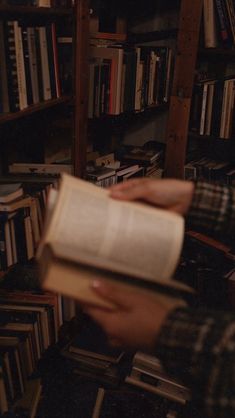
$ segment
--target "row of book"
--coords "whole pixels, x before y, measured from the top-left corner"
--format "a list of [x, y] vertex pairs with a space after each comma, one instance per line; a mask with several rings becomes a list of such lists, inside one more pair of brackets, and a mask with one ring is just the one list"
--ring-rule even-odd
[[[4, 414], [10, 410], [23, 409], [24, 397], [28, 397], [27, 392], [32, 390], [32, 380], [33, 374], [36, 369], [39, 360], [50, 345], [55, 343], [58, 338], [58, 331], [61, 324], [59, 309], [59, 298], [55, 295], [48, 293], [36, 293], [28, 291], [8, 291], [1, 289], [0, 294], [0, 371], [0, 413]], [[34, 407], [35, 408], [40, 395], [40, 383], [36, 389], [34, 383], [34, 393], [37, 388], [37, 394]], [[21, 410], [23, 416], [31, 417], [31, 415], [23, 415], [26, 412]]]
[[3, 272], [13, 265], [19, 262], [24, 262], [33, 258], [42, 233], [47, 199], [48, 192], [52, 187], [56, 187], [57, 179], [40, 179], [37, 182], [34, 176], [25, 183], [14, 183], [16, 177], [9, 178], [14, 184], [0, 184], [0, 268]]
[[137, 47], [114, 45], [99, 45], [90, 47], [89, 80], [89, 99], [88, 114], [89, 118], [99, 117], [105, 115], [118, 115], [124, 112], [129, 112], [142, 111], [147, 107], [160, 105], [168, 102], [169, 98], [172, 75], [172, 50], [167, 47], [157, 47], [143, 46]]
[[233, 0], [204, 0], [204, 10], [204, 25], [205, 47], [208, 48], [213, 48], [217, 47], [222, 44], [224, 46], [231, 46], [235, 44], [235, 6]]
[[6, 113], [22, 110], [33, 104], [36, 104], [42, 101], [60, 97], [61, 95], [61, 88], [59, 72], [57, 41], [55, 23], [51, 23], [44, 26], [35, 27], [26, 25], [16, 19], [12, 21], [0, 21], [0, 78], [1, 82], [0, 89], [0, 112]]
[[219, 161], [211, 158], [205, 157], [197, 158], [188, 162], [184, 168], [184, 177], [186, 180], [190, 180], [203, 179], [209, 182], [217, 182], [222, 184], [233, 185], [235, 184], [235, 168], [234, 164], [230, 164], [229, 162], [223, 161]]
[[195, 84], [192, 102], [190, 126], [191, 124], [191, 130], [201, 135], [211, 135], [225, 139], [229, 139], [235, 136], [235, 112], [234, 108], [235, 100], [235, 77], [232, 76], [223, 80], [205, 80]]

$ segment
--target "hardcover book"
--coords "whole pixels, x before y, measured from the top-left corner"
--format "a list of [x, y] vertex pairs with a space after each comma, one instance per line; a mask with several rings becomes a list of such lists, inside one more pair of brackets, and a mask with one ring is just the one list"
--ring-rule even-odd
[[64, 174], [62, 178], [60, 188], [58, 193], [54, 190], [50, 196], [53, 202], [49, 207], [44, 234], [44, 238], [39, 246], [37, 256], [39, 263], [42, 286], [46, 289], [61, 293], [87, 303], [105, 306], [111, 305], [92, 291], [91, 286], [92, 281], [98, 278], [118, 283], [123, 289], [136, 287], [143, 291], [150, 292], [155, 297], [167, 297], [159, 294], [159, 290], [179, 296], [178, 292], [189, 290], [188, 286], [172, 279], [181, 251], [184, 234], [184, 222], [181, 216], [140, 203], [127, 202], [114, 200], [109, 197], [109, 192], [77, 178]]

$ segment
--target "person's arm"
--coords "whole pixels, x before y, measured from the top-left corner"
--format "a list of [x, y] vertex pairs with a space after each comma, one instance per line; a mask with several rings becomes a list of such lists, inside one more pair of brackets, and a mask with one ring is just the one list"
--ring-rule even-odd
[[235, 231], [235, 189], [227, 186], [215, 185], [200, 181], [194, 182], [171, 179], [155, 180], [154, 179], [135, 179], [110, 187], [110, 196], [116, 199], [133, 201], [140, 200], [157, 207], [176, 212], [186, 217], [188, 224], [190, 227], [214, 234], [218, 234], [222, 232], [231, 236]]
[[187, 214], [187, 222], [190, 227], [215, 234], [232, 235], [235, 231], [235, 189], [224, 185], [219, 185], [211, 184], [200, 181], [195, 183], [192, 201]]
[[235, 418], [235, 315], [221, 312], [193, 310], [193, 309], [186, 308], [177, 310], [171, 313], [165, 322], [156, 340], [156, 348], [155, 353], [160, 359], [167, 370], [183, 380], [192, 390], [192, 396], [194, 404], [202, 410], [202, 417], [219, 418]]
[[118, 286], [99, 281], [93, 284], [93, 288], [100, 296], [116, 305], [116, 309], [104, 309], [92, 306], [84, 307], [87, 313], [102, 326], [112, 344], [126, 348], [146, 350], [157, 356], [162, 362], [166, 370], [187, 385], [192, 391], [193, 405], [201, 409], [201, 418], [235, 418], [235, 314], [180, 307], [167, 304], [167, 299], [157, 299], [150, 295], [135, 290], [123, 293]]

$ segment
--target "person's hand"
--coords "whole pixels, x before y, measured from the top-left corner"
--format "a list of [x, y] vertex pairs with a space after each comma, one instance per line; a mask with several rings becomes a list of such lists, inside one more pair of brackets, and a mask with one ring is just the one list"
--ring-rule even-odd
[[133, 201], [134, 200], [144, 201], [152, 205], [184, 215], [188, 212], [192, 199], [194, 190], [194, 186], [193, 182], [171, 179], [154, 180], [154, 179], [141, 178], [127, 181], [113, 186], [109, 188], [110, 194], [111, 197], [116, 199]]
[[141, 349], [150, 350], [154, 349], [159, 331], [170, 312], [179, 306], [181, 306], [185, 303], [160, 295], [154, 295], [133, 289], [127, 289], [123, 290], [120, 285], [112, 284], [108, 284], [103, 281], [93, 281], [92, 288], [98, 295], [115, 305], [115, 308], [105, 309], [98, 307], [84, 305], [85, 312], [92, 317], [95, 321], [101, 325], [108, 337], [110, 344], [131, 349]]

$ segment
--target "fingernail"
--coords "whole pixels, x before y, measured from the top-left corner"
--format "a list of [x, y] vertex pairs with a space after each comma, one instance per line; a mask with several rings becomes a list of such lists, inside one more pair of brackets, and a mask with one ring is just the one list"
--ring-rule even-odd
[[92, 281], [92, 285], [91, 283], [92, 288], [96, 289], [100, 288], [102, 283], [100, 282], [102, 281], [96, 280]]

